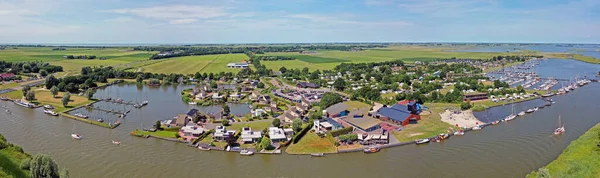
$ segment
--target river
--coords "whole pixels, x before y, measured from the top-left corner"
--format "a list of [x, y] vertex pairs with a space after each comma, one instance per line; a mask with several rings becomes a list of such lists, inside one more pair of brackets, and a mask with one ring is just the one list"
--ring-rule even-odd
[[450, 51], [463, 52], [517, 52], [525, 50], [532, 51], [548, 52], [563, 53], [572, 53], [579, 54], [596, 58], [596, 59], [600, 59], [600, 45], [596, 44], [580, 44], [568, 45], [560, 44], [562, 45], [554, 44], [538, 44], [534, 45], [513, 45], [491, 46], [478, 46], [472, 47], [465, 49], [452, 50]]
[[[596, 94], [600, 89], [600, 84], [592, 83], [567, 94], [554, 97], [556, 104], [506, 123], [487, 127], [480, 131], [469, 132], [463, 136], [455, 136], [444, 142], [421, 145], [411, 145], [386, 149], [376, 154], [350, 153], [331, 155], [321, 158], [296, 155], [267, 155], [241, 156], [237, 154], [213, 151], [207, 152], [189, 147], [184, 144], [155, 139], [146, 139], [130, 136], [129, 132], [134, 129], [152, 125], [156, 120], [170, 118], [179, 113], [184, 113], [193, 107], [181, 101], [180, 91], [187, 87], [179, 86], [163, 86], [154, 88], [132, 85], [113, 86], [109, 88], [111, 95], [116, 95], [116, 90], [125, 101], [146, 99], [151, 102], [146, 108], [134, 109], [124, 120], [122, 125], [112, 130], [62, 117], [53, 117], [45, 115], [41, 109], [33, 110], [6, 103], [13, 113], [9, 115], [3, 112], [0, 115], [0, 132], [12, 143], [22, 146], [25, 151], [33, 154], [42, 153], [51, 155], [60, 166], [68, 168], [72, 177], [207, 177], [211, 176], [230, 177], [400, 177], [520, 177], [554, 160], [569, 143], [600, 121], [600, 95]], [[510, 112], [510, 105], [491, 108], [489, 120], [495, 120], [502, 118]], [[559, 113], [563, 118], [567, 132], [560, 136], [552, 136]], [[519, 111], [537, 104], [532, 101], [515, 104], [515, 109]], [[79, 132], [85, 138], [81, 140], [73, 140], [69, 135], [73, 130]], [[118, 146], [111, 143], [112, 139], [121, 141], [122, 145]], [[100, 97], [110, 92], [100, 91], [96, 94]]]

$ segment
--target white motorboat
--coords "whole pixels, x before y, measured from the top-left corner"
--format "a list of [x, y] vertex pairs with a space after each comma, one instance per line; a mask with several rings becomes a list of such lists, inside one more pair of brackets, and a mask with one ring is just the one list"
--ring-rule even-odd
[[58, 113], [55, 112], [51, 110], [44, 110], [44, 113], [54, 116], [58, 116]]
[[472, 130], [480, 130], [483, 128], [478, 125], [473, 127], [472, 126]]
[[538, 111], [538, 109], [540, 108], [536, 107], [532, 110], [537, 111]]
[[47, 109], [53, 109], [55, 108], [51, 105], [44, 105], [44, 108]]
[[82, 138], [79, 134], [75, 133], [72, 133], [71, 136], [73, 138], [77, 140], [83, 139]]
[[112, 143], [116, 145], [120, 145], [121, 142], [119, 141], [112, 140]]
[[459, 130], [453, 133], [455, 134], [453, 135], [457, 136], [461, 136], [465, 134], [463, 130]]
[[194, 102], [188, 102], [189, 105], [196, 105], [198, 103]]
[[520, 112], [516, 115], [521, 116], [525, 115], [525, 111], [522, 111]]
[[563, 123], [561, 122], [561, 118], [559, 114], [559, 127], [555, 129], [554, 134], [555, 135], [559, 135], [564, 133], [565, 132], [565, 128]]
[[524, 112], [528, 113], [531, 113], [535, 111], [534, 109], [529, 109]]
[[415, 140], [416, 144], [422, 144], [427, 143], [431, 140], [427, 138], [425, 139]]
[[254, 152], [247, 150], [241, 150], [240, 153], [240, 155], [249, 156], [254, 154]]

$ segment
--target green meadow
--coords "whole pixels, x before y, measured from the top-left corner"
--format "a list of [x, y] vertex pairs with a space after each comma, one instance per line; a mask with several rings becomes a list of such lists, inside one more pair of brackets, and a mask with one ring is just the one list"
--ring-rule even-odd
[[228, 62], [229, 63], [241, 62], [249, 58], [244, 54], [222, 54], [220, 55], [211, 55], [191, 56], [179, 57], [175, 58], [163, 59], [159, 62], [154, 63], [140, 67], [140, 69], [132, 69], [135, 70], [140, 70], [144, 72], [159, 73], [163, 73], [167, 74], [170, 73], [193, 74], [197, 72], [204, 73], [232, 72], [236, 73], [242, 69], [231, 69], [227, 67]]

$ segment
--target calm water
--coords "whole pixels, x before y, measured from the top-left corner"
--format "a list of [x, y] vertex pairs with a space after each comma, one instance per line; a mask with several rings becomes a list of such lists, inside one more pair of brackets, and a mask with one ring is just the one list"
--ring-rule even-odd
[[[211, 176], [228, 177], [367, 177], [457, 177], [461, 176], [476, 177], [522, 177], [527, 173], [544, 165], [555, 159], [569, 143], [600, 121], [600, 95], [594, 93], [600, 90], [600, 84], [594, 83], [564, 95], [555, 97], [556, 104], [537, 112], [521, 117], [510, 122], [488, 127], [478, 132], [470, 132], [463, 136], [454, 137], [440, 144], [414, 145], [386, 149], [376, 154], [350, 153], [346, 154], [328, 155], [324, 158], [312, 158], [308, 156], [286, 155], [258, 155], [243, 157], [237, 154], [218, 152], [206, 152], [191, 148], [183, 144], [155, 139], [145, 139], [129, 136], [130, 131], [140, 127], [140, 122], [147, 127], [159, 119], [170, 118], [179, 113], [185, 113], [192, 107], [181, 102], [179, 94], [184, 87], [165, 86], [156, 88], [139, 87], [132, 85], [119, 87], [119, 94], [127, 101], [145, 97], [151, 104], [139, 110], [134, 109], [118, 128], [112, 130], [60, 117], [51, 117], [44, 114], [41, 109], [33, 110], [8, 104], [13, 114], [0, 113], [0, 132], [12, 142], [22, 146], [24, 150], [33, 154], [40, 153], [50, 154], [60, 165], [69, 168], [72, 177], [207, 177]], [[510, 105], [491, 109], [490, 120], [501, 119], [510, 112]], [[566, 134], [557, 137], [551, 135], [560, 113], [567, 129]], [[78, 141], [71, 139], [69, 135], [74, 128], [85, 138]], [[516, 110], [524, 109], [536, 103], [525, 102], [514, 105]], [[122, 141], [121, 147], [110, 143], [113, 139]], [[111, 93], [116, 93], [117, 87], [113, 87]], [[109, 92], [100, 91], [98, 95]]]
[[477, 47], [466, 49], [454, 50], [452, 51], [465, 52], [516, 52], [524, 50], [536, 51], [547, 52], [572, 53], [581, 54], [581, 55], [594, 57], [600, 60], [600, 52], [596, 50], [600, 49], [600, 45], [578, 45], [568, 46], [546, 45], [528, 45], [518, 46], [512, 45], [508, 46], [487, 46]]

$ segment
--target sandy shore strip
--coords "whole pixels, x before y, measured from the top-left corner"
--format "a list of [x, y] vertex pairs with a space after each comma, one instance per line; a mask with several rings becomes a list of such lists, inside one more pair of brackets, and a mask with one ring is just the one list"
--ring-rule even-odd
[[450, 124], [455, 126], [457, 125], [460, 127], [471, 127], [475, 126], [479, 124], [484, 124], [474, 116], [472, 111], [470, 110], [462, 111], [458, 111], [446, 110], [445, 112], [441, 113], [440, 112], [441, 119], [442, 121]]

